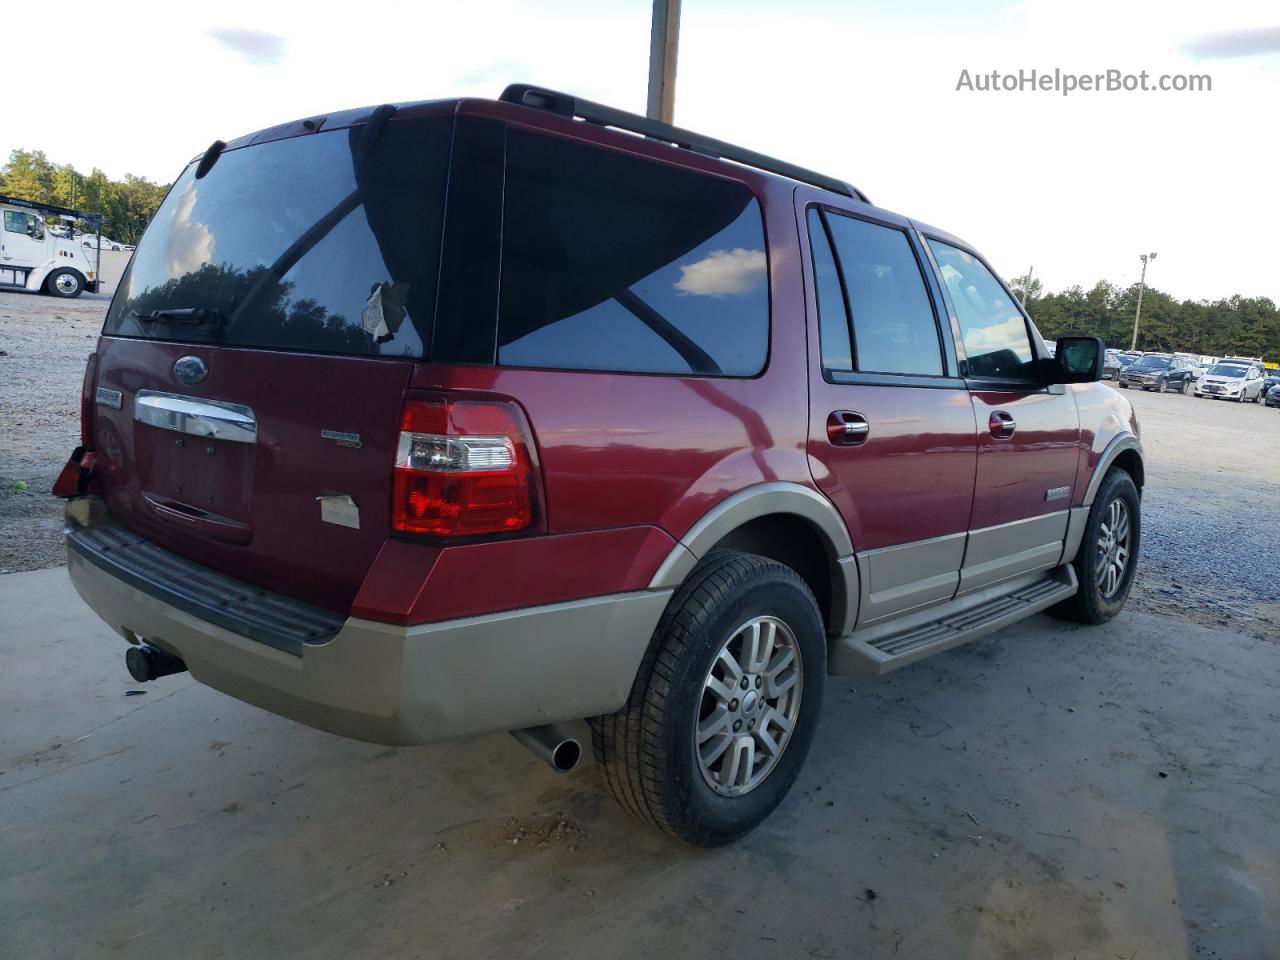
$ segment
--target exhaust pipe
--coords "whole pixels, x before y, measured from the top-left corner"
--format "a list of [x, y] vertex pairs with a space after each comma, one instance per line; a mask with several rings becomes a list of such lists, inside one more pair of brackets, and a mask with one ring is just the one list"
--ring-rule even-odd
[[577, 738], [567, 733], [555, 724], [544, 725], [511, 731], [512, 736], [558, 773], [567, 773], [576, 767], [581, 757], [581, 746]]
[[127, 671], [137, 682], [145, 682], [165, 676], [188, 671], [183, 660], [147, 643], [141, 643], [128, 648], [125, 655]]

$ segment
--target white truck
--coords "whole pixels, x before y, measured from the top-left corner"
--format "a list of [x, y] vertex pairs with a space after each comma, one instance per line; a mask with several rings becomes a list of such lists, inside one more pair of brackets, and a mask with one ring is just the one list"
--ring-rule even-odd
[[26, 200], [0, 196], [0, 289], [22, 289], [66, 298], [77, 297], [86, 289], [96, 292], [100, 284], [100, 250], [83, 246], [79, 241], [56, 235], [46, 227], [46, 218], [51, 216], [72, 222], [85, 221], [97, 224], [100, 216]]

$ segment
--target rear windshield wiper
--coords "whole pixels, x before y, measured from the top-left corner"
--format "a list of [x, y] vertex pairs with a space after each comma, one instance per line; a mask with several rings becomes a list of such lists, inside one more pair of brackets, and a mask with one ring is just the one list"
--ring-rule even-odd
[[141, 319], [193, 325], [211, 324], [215, 325], [220, 324], [223, 319], [223, 314], [221, 310], [214, 308], [170, 308], [166, 309], [156, 309], [141, 315]]

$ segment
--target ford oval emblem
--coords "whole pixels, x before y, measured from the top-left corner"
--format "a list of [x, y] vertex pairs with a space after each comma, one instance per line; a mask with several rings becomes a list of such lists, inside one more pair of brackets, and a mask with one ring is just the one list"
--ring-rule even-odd
[[185, 384], [194, 385], [204, 380], [208, 372], [207, 364], [199, 356], [190, 355], [179, 358], [174, 364], [173, 373], [175, 378]]

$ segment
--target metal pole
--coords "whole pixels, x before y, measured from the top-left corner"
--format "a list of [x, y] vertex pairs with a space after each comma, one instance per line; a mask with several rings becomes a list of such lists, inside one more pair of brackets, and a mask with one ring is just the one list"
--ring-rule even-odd
[[654, 0], [652, 25], [646, 117], [665, 123], [673, 123], [680, 8], [680, 0]]
[[1145, 288], [1145, 275], [1149, 261], [1156, 259], [1157, 253], [1139, 255], [1143, 265], [1140, 278], [1140, 284], [1138, 300], [1135, 313], [1135, 319], [1130, 350], [1136, 352], [1136, 347], [1143, 296]]

